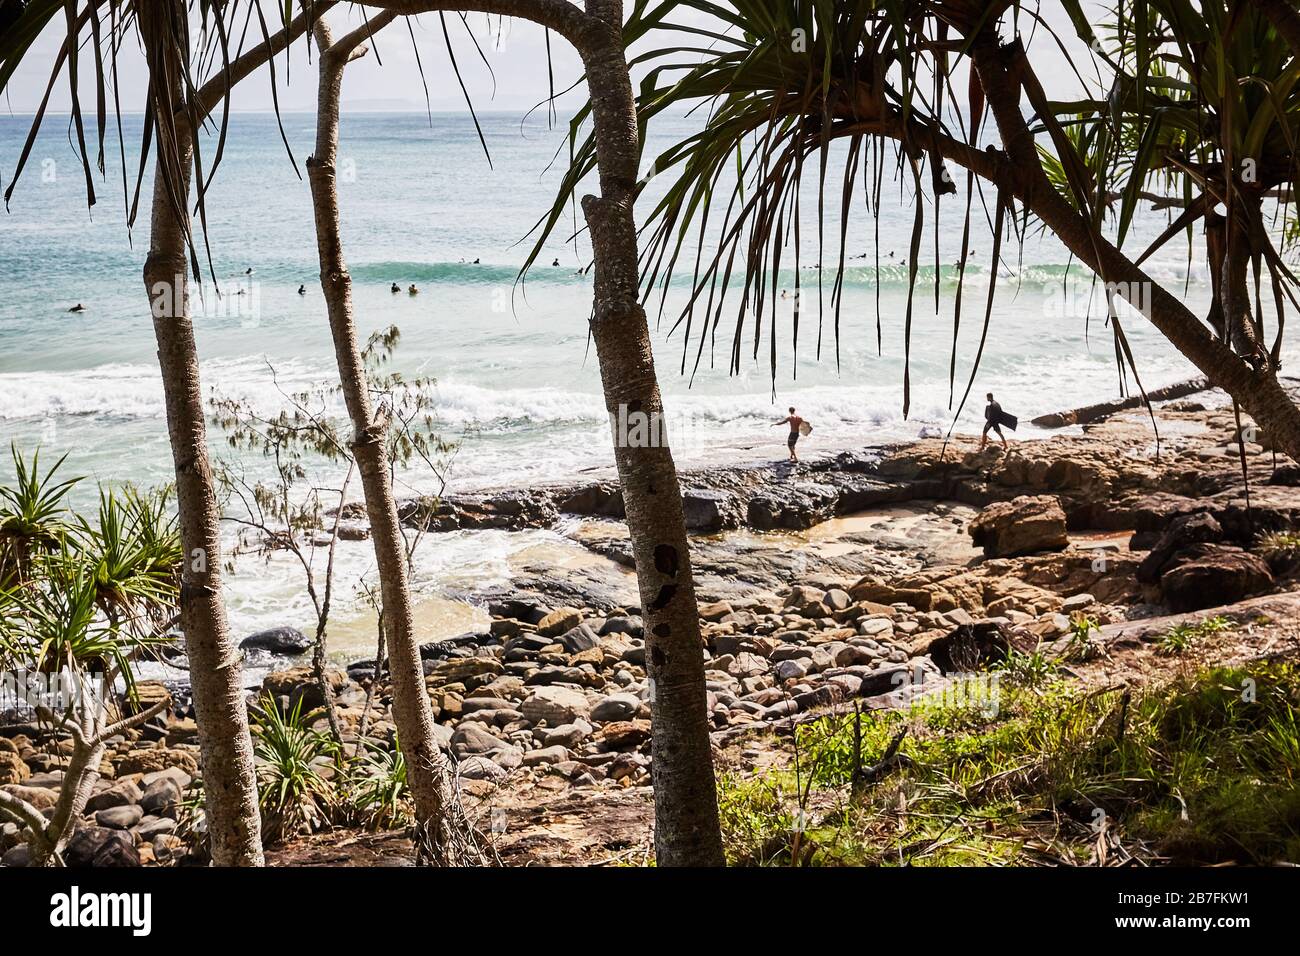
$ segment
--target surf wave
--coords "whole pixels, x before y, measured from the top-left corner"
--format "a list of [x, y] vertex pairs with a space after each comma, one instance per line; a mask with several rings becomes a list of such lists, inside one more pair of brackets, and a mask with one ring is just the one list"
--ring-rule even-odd
[[[359, 283], [396, 283], [404, 290], [409, 283], [449, 283], [470, 286], [500, 286], [515, 283], [522, 264], [396, 261], [381, 261], [351, 265], [352, 278]], [[878, 269], [871, 254], [846, 259], [841, 282], [844, 287], [872, 290], [878, 282], [882, 287], [905, 288], [909, 282], [910, 268], [899, 260], [882, 253]], [[999, 272], [999, 284], [1029, 286], [1069, 282], [1092, 283], [1092, 273], [1080, 263], [1040, 263], [1016, 268], [1012, 259]], [[537, 262], [526, 275], [527, 284], [548, 283], [579, 287], [590, 284], [591, 276], [569, 254], [557, 268], [548, 262]], [[1200, 285], [1209, 284], [1209, 275], [1202, 263], [1193, 263], [1189, 271], [1186, 261], [1150, 262], [1145, 271], [1155, 282]], [[937, 272], [942, 287], [952, 292], [960, 279], [956, 262], [939, 264], [930, 261], [917, 265], [916, 280], [919, 286], [933, 285]], [[815, 295], [817, 273], [814, 256], [798, 269], [781, 268], [777, 284], [792, 291], [797, 281], [806, 294]], [[964, 283], [973, 288], [987, 288], [990, 273], [987, 265], [972, 261], [967, 264]], [[822, 272], [822, 284], [828, 297], [839, 267], [832, 256]], [[673, 288], [689, 289], [694, 281], [690, 272], [679, 268], [672, 281]], [[733, 283], [744, 283], [734, 275]]]

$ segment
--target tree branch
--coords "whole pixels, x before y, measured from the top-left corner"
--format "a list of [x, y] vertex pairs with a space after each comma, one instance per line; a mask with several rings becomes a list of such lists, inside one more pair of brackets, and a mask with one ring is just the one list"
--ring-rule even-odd
[[323, 20], [318, 21], [316, 33], [318, 47], [322, 55], [345, 63], [364, 54], [365, 50], [357, 48], [394, 20], [398, 18], [401, 14], [391, 9], [383, 9], [359, 27], [335, 41], [330, 39], [329, 29], [325, 26], [326, 43], [322, 44], [320, 28], [325, 25]]
[[46, 830], [47, 822], [41, 812], [28, 802], [0, 788], [0, 809], [8, 813], [20, 822], [25, 824], [38, 842], [47, 845]]
[[201, 118], [209, 115], [233, 87], [267, 62], [310, 28], [314, 20], [322, 17], [335, 4], [334, 0], [317, 0], [311, 8], [310, 17], [306, 10], [293, 19], [288, 26], [272, 36], [269, 44], [264, 41], [232, 61], [217, 74], [200, 87], [197, 97], [198, 114]]
[[97, 745], [105, 742], [112, 737], [147, 722], [163, 710], [170, 702], [170, 696], [163, 698], [147, 709], [129, 717], [120, 720], [104, 728], [91, 741], [92, 745]]
[[409, 16], [438, 11], [479, 12], [529, 20], [552, 30], [567, 40], [584, 55], [597, 49], [605, 32], [605, 27], [599, 20], [567, 0], [367, 0], [367, 6]]

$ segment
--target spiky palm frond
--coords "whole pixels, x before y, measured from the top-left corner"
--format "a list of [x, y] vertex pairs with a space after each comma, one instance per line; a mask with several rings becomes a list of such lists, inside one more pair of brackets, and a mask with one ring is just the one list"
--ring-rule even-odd
[[[1011, 3], [801, 0], [791, 3], [744, 0], [725, 6], [702, 0], [638, 0], [624, 29], [625, 44], [649, 46], [632, 61], [646, 70], [636, 97], [642, 133], [661, 116], [707, 110], [702, 128], [642, 164], [649, 176], [672, 179], [664, 195], [644, 217], [641, 254], [643, 295], [664, 310], [673, 277], [691, 276], [685, 304], [675, 320], [687, 344], [698, 331], [693, 368], [699, 368], [706, 344], [715, 340], [726, 308], [737, 314], [730, 342], [729, 369], [739, 372], [747, 322], [752, 328], [748, 350], [757, 361], [767, 334], [767, 365], [775, 378], [778, 362], [775, 303], [782, 265], [793, 270], [795, 297], [792, 338], [797, 351], [805, 301], [801, 239], [816, 230], [817, 353], [821, 351], [824, 316], [830, 316], [838, 356], [845, 243], [855, 202], [878, 217], [885, 178], [899, 173], [909, 185], [915, 212], [908, 259], [908, 299], [905, 318], [905, 361], [910, 354], [911, 325], [927, 216], [937, 231], [941, 198], [958, 190], [936, 144], [941, 140], [976, 153], [984, 103], [977, 84], [972, 86], [966, 115], [955, 109], [954, 85], [965, 48], [957, 24], [969, 32], [1000, 18]], [[578, 113], [570, 129], [571, 160], [556, 202], [541, 223], [532, 262], [582, 181], [595, 169], [595, 137], [581, 135], [588, 113]], [[990, 220], [999, 241], [1013, 199], [998, 193]], [[806, 210], [800, 187], [808, 176], [816, 179], [816, 210]], [[903, 414], [910, 405], [910, 373], [904, 366]], [[962, 250], [956, 323], [968, 258]], [[829, 210], [838, 211], [838, 236], [828, 234]], [[935, 297], [941, 275], [935, 231]], [[965, 229], [969, 233], [971, 202], [966, 202]], [[714, 246], [707, 231], [716, 228], [721, 238]], [[841, 148], [831, 169], [831, 144]], [[978, 188], [968, 176], [968, 197]]]
[[[1108, 90], [1094, 98], [1072, 103], [1081, 137], [1105, 138], [1103, 166], [1111, 175], [1119, 243], [1123, 243], [1138, 207], [1154, 187], [1170, 195], [1182, 212], [1139, 258], [1140, 263], [1181, 233], [1186, 237], [1190, 256], [1198, 221], [1206, 227], [1207, 256], [1216, 292], [1210, 323], [1227, 338], [1234, 333], [1232, 321], [1221, 318], [1224, 311], [1249, 311], [1250, 323], [1239, 349], [1278, 365], [1287, 303], [1296, 308], [1298, 280], [1283, 258], [1296, 235], [1296, 203], [1300, 182], [1300, 57], [1260, 4], [1225, 0], [1149, 0], [1118, 4], [1111, 10], [1114, 22], [1107, 39], [1094, 39], [1095, 47], [1114, 73]], [[1264, 344], [1265, 321], [1260, 294], [1261, 277], [1266, 273], [1277, 311], [1276, 334], [1271, 349]], [[1226, 256], [1238, 261], [1237, 277], [1226, 291], [1218, 265]], [[1254, 273], [1255, 301], [1252, 307], [1244, 284], [1247, 261]], [[1138, 135], [1116, 136], [1116, 131], [1133, 131]]]
[[92, 568], [96, 584], [96, 603], [100, 610], [117, 625], [148, 634], [166, 626], [179, 599], [179, 581], [183, 553], [175, 514], [170, 505], [170, 496], [165, 490], [145, 493], [129, 486], [120, 490], [101, 489], [98, 520], [93, 524], [80, 517], [79, 547], [83, 558]]
[[34, 451], [29, 462], [12, 442], [10, 449], [16, 478], [13, 485], [0, 486], [0, 585], [20, 583], [28, 575], [34, 555], [55, 548], [69, 527], [63, 500], [80, 479], [55, 480], [55, 475], [67, 456], [62, 457], [42, 475], [40, 468], [40, 450]]
[[66, 541], [39, 560], [39, 569], [31, 583], [10, 593], [10, 614], [4, 619], [3, 642], [7, 655], [38, 671], [55, 672], [67, 667], [76, 672], [115, 673], [132, 685], [129, 663], [139, 651], [159, 645], [163, 640], [159, 635], [124, 632], [101, 613], [99, 600], [100, 590], [96, 567], [82, 559], [75, 544]]
[[[1249, 4], [1211, 0], [1204, 6], [1235, 11], [1234, 25], [1187, 21], [1187, 0], [1118, 3], [1110, 48], [1096, 37], [1080, 0], [1061, 0], [1078, 33], [1093, 46], [1095, 72], [1114, 75], [1110, 95], [1094, 95], [1070, 52], [1035, 4], [962, 0], [800, 0], [784, 3], [751, 0], [722, 5], [705, 0], [639, 0], [623, 33], [645, 73], [636, 97], [642, 136], [662, 115], [704, 112], [703, 128], [642, 163], [643, 172], [672, 180], [661, 199], [642, 216], [642, 295], [665, 312], [670, 283], [690, 277], [673, 329], [684, 326], [683, 372], [693, 346], [695, 369], [717, 337], [727, 309], [737, 318], [728, 339], [733, 374], [746, 350], [757, 361], [766, 342], [767, 364], [774, 378], [778, 361], [775, 302], [779, 271], [792, 265], [796, 292], [802, 284], [800, 239], [815, 230], [818, 352], [824, 315], [830, 314], [838, 344], [844, 247], [850, 216], [863, 206], [878, 223], [884, 178], [901, 179], [914, 210], [904, 323], [903, 411], [910, 406], [910, 374], [907, 368], [920, 255], [930, 253], [924, 230], [933, 226], [938, 306], [938, 235], [942, 197], [957, 190], [943, 156], [967, 167], [963, 235], [970, 235], [972, 199], [977, 191], [999, 251], [1004, 227], [1013, 226], [1022, 243], [1035, 208], [1022, 183], [1041, 172], [1076, 209], [1095, 255], [1105, 239], [1127, 234], [1137, 203], [1153, 199], [1164, 208], [1201, 202], [1185, 184], [1187, 172], [1166, 159], [1198, 142], [1211, 100], [1197, 101], [1187, 71], [1201, 67], [1217, 37], [1226, 45], [1213, 79], [1235, 84], [1227, 100], [1240, 99], [1241, 147], [1258, 150], [1276, 176], [1295, 165], [1293, 112], [1297, 55]], [[1040, 169], [1000, 179], [996, 163], [1033, 163], [1015, 143], [982, 140], [985, 108], [994, 102], [973, 62], [980, 51], [1012, 80], [997, 100], [1030, 116]], [[552, 209], [538, 224], [540, 248], [595, 165], [595, 142], [583, 111], [570, 128], [570, 165]], [[1065, 103], [1047, 99], [1019, 36], [1019, 28], [1034, 32], [1044, 48], [1044, 69], [1073, 71], [1082, 97]], [[967, 260], [964, 241], [954, 311], [954, 353], [949, 375], [953, 389]], [[1274, 298], [1294, 306], [1293, 280], [1267, 251], [1261, 252], [1274, 266]], [[1120, 367], [1137, 370], [1113, 307], [1110, 323]], [[796, 350], [809, 296], [796, 296], [791, 331]], [[1199, 205], [1174, 223], [1192, 241], [1188, 220], [1204, 211]], [[831, 210], [839, 210], [839, 236], [827, 236]], [[816, 179], [814, 197], [800, 197], [804, 179]], [[983, 327], [987, 330], [994, 289], [990, 286]], [[989, 280], [997, 282], [997, 254]]]

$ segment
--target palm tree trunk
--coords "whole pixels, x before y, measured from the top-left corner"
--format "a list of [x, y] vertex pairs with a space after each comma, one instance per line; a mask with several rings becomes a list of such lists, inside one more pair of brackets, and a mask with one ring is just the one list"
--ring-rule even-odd
[[212, 861], [218, 865], [261, 865], [263, 860], [253, 755], [241, 682], [241, 658], [230, 637], [221, 597], [219, 509], [207, 451], [205, 419], [193, 326], [188, 309], [188, 204], [193, 147], [191, 130], [181, 111], [184, 95], [177, 40], [187, 32], [186, 5], [176, 0], [167, 4], [142, 4], [137, 10], [154, 92], [157, 145], [149, 253], [142, 275], [151, 304], [175, 471], [181, 538], [185, 554], [180, 596], [180, 614], [189, 665], [202, 760], [206, 814]]
[[1266, 365], [1257, 370], [1209, 330], [1185, 305], [1104, 238], [1094, 235], [1086, 220], [1056, 191], [1044, 173], [1020, 105], [1021, 82], [1015, 74], [1032, 70], [1018, 42], [1002, 50], [992, 27], [986, 27], [971, 45], [974, 67], [1001, 134], [1009, 162], [1000, 161], [987, 151], [972, 151], [963, 144], [945, 140], [941, 149], [945, 156], [966, 165], [1012, 192], [1089, 268], [1130, 295], [1134, 305], [1142, 307], [1153, 325], [1214, 384], [1229, 393], [1258, 423], [1274, 446], [1300, 463], [1300, 408]]
[[[591, 328], [598, 356], [606, 406], [613, 428], [614, 450], [637, 571], [643, 613], [652, 710], [656, 864], [718, 866], [724, 864], [707, 716], [702, 644], [680, 489], [663, 425], [663, 407], [655, 371], [646, 315], [639, 301], [638, 255], [633, 211], [640, 151], [632, 86], [620, 38], [622, 6], [618, 0], [589, 0], [588, 8], [609, 30], [605, 42], [583, 57], [591, 97], [602, 195], [584, 197], [583, 210], [590, 230], [595, 268], [595, 302]], [[646, 447], [631, 447], [616, 423], [638, 412], [661, 424], [662, 443]]]
[[723, 857], [707, 717], [701, 635], [678, 479], [666, 439], [655, 447], [628, 447], [616, 424], [620, 412], [664, 418], [646, 317], [639, 303], [638, 257], [633, 209], [640, 152], [637, 119], [621, 29], [623, 9], [622, 0], [586, 0], [585, 10], [567, 0], [375, 0], [373, 6], [404, 14], [450, 9], [520, 17], [543, 25], [569, 40], [583, 58], [593, 111], [601, 195], [584, 197], [583, 208], [591, 233], [595, 271], [595, 301], [591, 323], [613, 435], [615, 456], [636, 565], [644, 618], [653, 725], [656, 857], [658, 865], [722, 865]]
[[388, 24], [396, 15], [387, 10], [371, 17], [368, 26], [333, 43], [323, 19], [314, 27], [320, 56], [316, 147], [307, 164], [315, 219], [321, 280], [344, 398], [354, 431], [351, 447], [360, 473], [377, 564], [393, 689], [393, 715], [406, 764], [417, 822], [432, 863], [455, 865], [469, 862], [454, 824], [459, 816], [447, 762], [435, 740], [433, 715], [425, 685], [415, 630], [404, 539], [389, 476], [385, 420], [375, 418], [355, 327], [350, 278], [342, 251], [336, 169], [340, 91], [345, 64], [365, 48], [359, 46], [364, 37]]

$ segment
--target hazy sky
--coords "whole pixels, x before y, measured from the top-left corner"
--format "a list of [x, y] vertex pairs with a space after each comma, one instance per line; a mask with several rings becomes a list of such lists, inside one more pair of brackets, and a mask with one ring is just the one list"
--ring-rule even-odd
[[[423, 66], [433, 110], [459, 110], [465, 104], [452, 70], [437, 14], [425, 14], [411, 23], [416, 43], [401, 21], [390, 25], [378, 38], [378, 58], [373, 53], [348, 67], [342, 104], [353, 109], [425, 109], [425, 98], [416, 51]], [[446, 15], [459, 65], [477, 109], [522, 110], [536, 105], [547, 92], [547, 58], [544, 31], [525, 21], [491, 19], [477, 13], [467, 18], [491, 66], [490, 74], [456, 14]], [[49, 79], [48, 71], [64, 35], [61, 16], [43, 35], [10, 84], [0, 108], [17, 114], [36, 110]], [[316, 71], [306, 43], [299, 41], [289, 53], [287, 62], [283, 54], [276, 63], [281, 108], [293, 111], [314, 111]], [[125, 46], [118, 64], [123, 110], [142, 110], [147, 76], [142, 55], [134, 44]], [[270, 110], [269, 76], [264, 72], [239, 84], [232, 99], [235, 110]], [[552, 36], [551, 55], [557, 89], [564, 89], [580, 76], [580, 60], [562, 39]], [[1077, 81], [1060, 58], [1061, 69], [1039, 69], [1049, 95], [1077, 91]], [[1044, 18], [1070, 41], [1072, 55], [1083, 51], [1058, 3], [1050, 0], [1042, 5]], [[337, 34], [361, 23], [358, 9], [352, 5], [329, 14]], [[57, 81], [49, 109], [60, 113], [70, 108], [66, 74]], [[560, 101], [561, 110], [582, 104], [582, 88]], [[260, 32], [255, 22], [249, 31], [246, 44], [252, 46]], [[1045, 42], [1039, 48], [1050, 67], [1052, 51]], [[82, 75], [93, 74], [88, 58], [83, 61]], [[93, 94], [83, 93], [83, 104], [94, 104]], [[275, 4], [267, 4], [268, 17], [272, 17]], [[1098, 22], [1103, 14], [1096, 3]]]
[[[344, 107], [382, 109], [425, 109], [425, 95], [416, 54], [423, 65], [433, 109], [462, 109], [465, 104], [450, 63], [441, 26], [436, 13], [414, 18], [409, 32], [400, 20], [377, 35], [378, 58], [373, 52], [348, 67], [343, 97]], [[468, 22], [493, 70], [490, 74], [457, 14], [446, 14], [457, 59], [477, 109], [521, 110], [534, 106], [547, 91], [547, 58], [544, 30], [526, 21], [493, 19], [490, 28], [484, 14], [467, 15]], [[49, 78], [49, 69], [65, 34], [61, 16], [44, 34], [11, 82], [2, 109], [16, 113], [31, 113], [39, 104]], [[305, 41], [295, 42], [287, 61], [283, 53], [275, 62], [282, 109], [311, 112], [315, 108], [316, 68]], [[147, 80], [143, 56], [133, 43], [123, 49], [118, 65], [123, 110], [142, 110]], [[232, 99], [236, 110], [270, 110], [269, 74], [265, 71], [239, 84]], [[580, 60], [564, 41], [552, 35], [551, 50], [557, 88], [568, 86], [580, 75]], [[336, 36], [362, 23], [360, 13], [352, 6], [328, 14]], [[51, 110], [66, 111], [70, 104], [66, 74], [59, 79], [51, 99]], [[253, 47], [261, 32], [254, 20], [245, 47]], [[82, 59], [83, 72], [90, 72], [88, 60]], [[87, 98], [83, 82], [83, 106], [94, 99]], [[573, 95], [570, 101], [578, 105], [582, 97]]]

